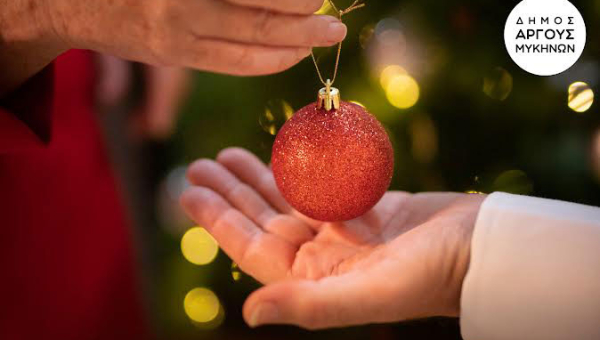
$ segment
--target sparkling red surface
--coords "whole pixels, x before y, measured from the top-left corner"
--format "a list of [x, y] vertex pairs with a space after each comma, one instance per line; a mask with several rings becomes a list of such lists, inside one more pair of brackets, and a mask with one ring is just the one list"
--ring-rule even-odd
[[340, 109], [329, 111], [318, 109], [314, 103], [299, 110], [284, 125], [278, 133], [272, 151], [272, 169], [278, 187], [289, 204], [302, 213], [312, 218], [323, 221], [342, 221], [359, 217], [375, 205], [387, 190], [393, 174], [393, 150], [387, 134], [381, 124], [361, 106], [341, 101]]

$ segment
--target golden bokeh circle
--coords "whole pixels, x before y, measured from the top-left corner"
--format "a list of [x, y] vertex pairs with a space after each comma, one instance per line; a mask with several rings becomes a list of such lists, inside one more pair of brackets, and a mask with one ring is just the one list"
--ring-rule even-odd
[[406, 109], [415, 105], [419, 99], [420, 93], [419, 85], [417, 83], [414, 78], [407, 74], [399, 74], [392, 78], [385, 89], [388, 101], [395, 107], [401, 109]]
[[200, 323], [206, 323], [212, 321], [218, 316], [220, 308], [221, 308], [219, 300], [215, 294], [210, 289], [199, 287], [193, 289], [187, 293], [184, 299], [184, 309], [186, 314], [192, 321]]
[[202, 227], [195, 227], [188, 230], [181, 239], [181, 250], [184, 257], [190, 262], [197, 265], [206, 265], [214, 260], [218, 252], [219, 247], [215, 239]]
[[518, 194], [527, 195], [533, 193], [533, 182], [529, 179], [527, 175], [524, 171], [516, 169], [504, 171], [494, 180], [492, 189], [495, 191], [499, 191], [506, 192], [514, 194]]
[[391, 80], [395, 77], [400, 75], [404, 75], [408, 72], [402, 67], [398, 65], [388, 65], [381, 71], [380, 76], [380, 83], [383, 89], [387, 89]]
[[496, 68], [486, 74], [483, 81], [483, 92], [489, 97], [501, 101], [505, 100], [509, 96], [512, 91], [513, 87], [513, 79], [509, 72], [504, 69], [500, 67], [496, 67]]
[[573, 111], [581, 113], [586, 111], [592, 106], [594, 99], [594, 92], [587, 83], [583, 82], [575, 82], [570, 85], [568, 89], [568, 105]]

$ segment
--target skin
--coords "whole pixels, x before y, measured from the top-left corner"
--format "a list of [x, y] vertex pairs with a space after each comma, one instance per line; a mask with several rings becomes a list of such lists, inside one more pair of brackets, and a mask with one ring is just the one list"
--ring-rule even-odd
[[288, 205], [277, 189], [270, 169], [255, 156], [244, 149], [230, 148], [222, 151], [215, 161], [202, 158], [189, 166], [188, 177], [192, 185], [181, 197], [181, 202], [188, 215], [209, 231], [228, 255], [246, 272], [266, 285], [249, 295], [242, 312], [246, 321], [252, 327], [265, 324], [291, 324], [310, 329], [316, 329], [373, 323], [392, 322], [430, 316], [458, 316], [461, 286], [468, 267], [472, 231], [479, 208], [485, 196], [454, 193], [427, 193], [413, 194], [395, 191], [387, 192], [377, 205], [363, 216], [347, 222], [319, 222], [303, 216]]
[[0, 96], [16, 88], [66, 50], [73, 48], [88, 49], [126, 59], [158, 66], [176, 66], [237, 75], [259, 75], [280, 72], [294, 65], [309, 54], [311, 47], [333, 45], [345, 37], [346, 27], [332, 16], [312, 15], [322, 4], [322, 0], [162, 0], [145, 1], [137, 0], [0, 0], [0, 63], [3, 73], [0, 79]]
[[174, 67], [146, 67], [145, 75], [147, 92], [144, 103], [132, 120], [133, 130], [136, 135], [156, 140], [164, 140], [170, 137], [175, 127], [176, 119], [176, 115], [179, 111], [180, 107], [189, 93], [191, 83], [190, 72], [186, 69]]
[[[131, 137], [158, 140], [164, 140], [172, 134], [176, 120], [176, 116], [182, 103], [190, 93], [191, 73], [188, 69], [173, 67], [162, 67], [144, 66], [145, 93], [141, 103], [134, 107], [129, 115]], [[96, 75], [95, 98], [98, 105], [105, 110], [109, 111], [122, 104], [132, 85], [132, 76], [131, 63], [122, 59], [106, 55], [98, 54], [94, 57], [97, 70]]]

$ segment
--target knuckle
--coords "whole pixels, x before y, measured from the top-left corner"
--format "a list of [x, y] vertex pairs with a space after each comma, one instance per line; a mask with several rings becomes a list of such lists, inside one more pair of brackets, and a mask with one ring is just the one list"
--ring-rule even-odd
[[256, 258], [261, 256], [260, 250], [255, 242], [251, 242], [251, 243], [242, 248], [239, 253], [239, 260], [238, 264], [243, 271], [248, 271], [250, 264], [254, 263]]
[[195, 215], [203, 206], [203, 200], [208, 196], [207, 189], [200, 187], [193, 187], [185, 190], [180, 197], [180, 200], [183, 206], [187, 208], [187, 209], [190, 214]]
[[205, 171], [205, 169], [210, 165], [208, 165], [211, 160], [207, 159], [200, 159], [195, 161], [189, 166], [187, 170], [186, 175], [189, 180], [193, 182], [195, 178], [198, 174], [200, 174]]
[[267, 10], [259, 10], [255, 20], [253, 32], [253, 39], [252, 37], [253, 42], [258, 42], [262, 41], [267, 40], [272, 33], [272, 25], [275, 13]]
[[254, 62], [254, 57], [249, 46], [240, 46], [236, 53], [232, 56], [232, 60], [231, 65], [233, 69], [237, 69], [240, 72], [245, 72], [253, 68]]
[[236, 183], [230, 186], [225, 193], [226, 198], [233, 200], [237, 197], [243, 197], [247, 196], [250, 191], [251, 193], [251, 191], [250, 187], [246, 184], [242, 182], [236, 182]]
[[216, 64], [219, 59], [216, 51], [205, 44], [202, 39], [194, 35], [193, 35], [190, 42], [185, 45], [193, 46], [190, 58], [190, 65], [199, 69], [210, 70], [213, 65]]
[[147, 42], [148, 46], [148, 50], [153, 64], [159, 66], [165, 66], [169, 65], [169, 61], [168, 48], [163, 37], [153, 34], [148, 36]]
[[172, 19], [175, 11], [174, 7], [170, 5], [168, 1], [162, 0], [157, 0], [147, 6], [145, 16], [141, 24], [140, 30], [145, 38], [148, 51], [154, 63], [158, 65], [165, 66], [170, 65], [171, 45]]
[[143, 10], [144, 12], [144, 18], [149, 27], [153, 27], [160, 26], [166, 22], [168, 17], [168, 13], [173, 10], [169, 1], [165, 0], [154, 0], [146, 5]]
[[180, 205], [184, 207], [185, 208], [190, 206], [193, 201], [192, 199], [192, 195], [193, 193], [191, 188], [187, 188], [189, 189], [184, 190], [182, 194], [180, 195], [179, 200]]

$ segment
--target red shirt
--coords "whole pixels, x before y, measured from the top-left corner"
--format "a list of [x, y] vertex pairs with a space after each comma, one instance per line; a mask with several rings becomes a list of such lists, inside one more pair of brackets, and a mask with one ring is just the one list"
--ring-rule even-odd
[[133, 262], [131, 237], [93, 110], [94, 71], [90, 53], [85, 51], [70, 51], [60, 57], [51, 65], [0, 104], [0, 295], [0, 340], [21, 339], [139, 339], [147, 336]]

